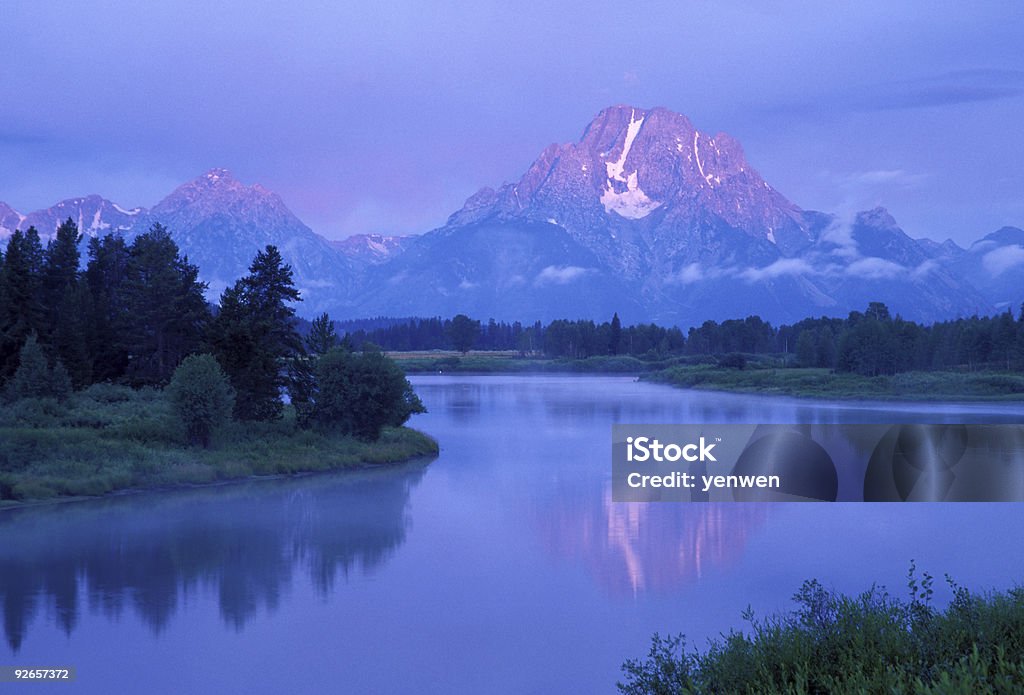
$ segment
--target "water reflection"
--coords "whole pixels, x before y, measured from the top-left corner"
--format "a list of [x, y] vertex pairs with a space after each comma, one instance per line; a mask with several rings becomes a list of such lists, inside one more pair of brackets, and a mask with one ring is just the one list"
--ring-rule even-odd
[[160, 633], [190, 596], [201, 591], [216, 595], [224, 623], [239, 631], [259, 610], [274, 611], [290, 588], [295, 572], [307, 572], [318, 592], [325, 596], [354, 571], [370, 572], [387, 560], [404, 541], [410, 523], [407, 509], [410, 490], [422, 479], [425, 461], [400, 467], [126, 497], [98, 502], [11, 511], [0, 514], [0, 595], [4, 635], [10, 648], [17, 653], [39, 611], [52, 612], [59, 627], [70, 636], [78, 623], [83, 600], [91, 611], [115, 620], [130, 606], [155, 633]]
[[770, 504], [741, 504], [613, 503], [610, 484], [589, 494], [567, 490], [533, 516], [545, 546], [552, 553], [566, 560], [581, 562], [606, 592], [614, 596], [637, 596], [646, 592], [669, 593], [705, 578], [710, 573], [727, 569], [742, 557], [750, 538], [764, 523], [770, 513]]

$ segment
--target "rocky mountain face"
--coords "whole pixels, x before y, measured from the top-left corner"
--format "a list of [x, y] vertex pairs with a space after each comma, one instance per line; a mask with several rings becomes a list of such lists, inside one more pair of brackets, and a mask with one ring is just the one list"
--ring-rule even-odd
[[24, 219], [24, 216], [18, 213], [6, 203], [0, 202], [0, 240], [5, 240], [17, 229], [21, 227], [21, 223]]
[[52, 237], [58, 225], [69, 217], [77, 223], [85, 238], [110, 233], [120, 234], [130, 240], [159, 223], [168, 228], [184, 254], [199, 267], [201, 279], [209, 284], [208, 298], [215, 301], [223, 289], [245, 274], [256, 253], [269, 244], [277, 245], [286, 261], [292, 266], [296, 284], [305, 299], [301, 307], [305, 315], [313, 315], [326, 309], [338, 297], [352, 293], [361, 265], [310, 229], [293, 214], [278, 195], [257, 184], [245, 186], [224, 169], [215, 169], [180, 186], [151, 209], [138, 208], [127, 210], [96, 195], [66, 200], [46, 209], [23, 215], [0, 203], [0, 240], [18, 228], [36, 227], [44, 243]]
[[[643, 110], [620, 105], [600, 112], [577, 143], [548, 146], [518, 182], [479, 190], [441, 228], [421, 237], [415, 250], [375, 269], [358, 304], [383, 313], [391, 306], [404, 306], [404, 311], [449, 314], [461, 311], [500, 318], [554, 318], [568, 314], [555, 294], [569, 296], [581, 315], [603, 318], [616, 311], [626, 320], [694, 325], [710, 318], [740, 317], [755, 313], [778, 323], [818, 314], [842, 315], [880, 298], [904, 316], [930, 320], [987, 310], [990, 302], [973, 286], [930, 255], [928, 248], [909, 238], [883, 208], [861, 213], [851, 221], [800, 208], [770, 186], [746, 161], [739, 143], [725, 133], [702, 133], [686, 117], [663, 109]], [[565, 253], [536, 256], [510, 251], [527, 247], [551, 249], [554, 242], [565, 248]], [[503, 253], [501, 267], [488, 265]]]
[[650, 321], [683, 326], [756, 314], [777, 324], [815, 315], [844, 315], [879, 300], [904, 317], [928, 321], [986, 312], [1024, 301], [1024, 230], [1007, 227], [964, 249], [953, 243], [910, 238], [883, 207], [845, 218], [802, 209], [771, 187], [748, 163], [739, 144], [727, 134], [699, 131], [685, 116], [666, 110], [616, 106], [601, 111], [576, 143], [548, 146], [517, 182], [478, 191], [442, 227], [418, 237], [358, 235], [342, 241], [327, 241], [301, 222], [277, 195], [258, 185], [245, 185], [219, 168], [179, 187], [150, 210], [125, 210], [98, 196], [74, 199], [25, 216], [0, 203], [0, 238], [34, 223], [45, 240], [62, 220], [72, 216], [87, 235], [115, 232], [131, 238], [158, 222], [167, 226], [215, 295], [245, 272], [257, 250], [274, 243], [291, 266], [304, 300], [298, 311], [307, 317], [326, 310], [335, 318], [468, 314], [476, 317], [526, 321], [586, 317], [605, 321], [616, 311], [625, 322]]
[[201, 278], [210, 284], [211, 294], [217, 295], [226, 287], [245, 274], [255, 254], [269, 244], [277, 245], [284, 259], [293, 267], [295, 283], [306, 300], [302, 305], [303, 313], [310, 315], [324, 308], [323, 298], [346, 295], [351, 292], [355, 274], [351, 263], [324, 238], [316, 234], [293, 214], [278, 195], [257, 184], [245, 186], [224, 169], [215, 169], [179, 187], [142, 216], [129, 234], [133, 236], [149, 229], [153, 223], [160, 223], [169, 229], [181, 249], [201, 271]]
[[968, 249], [942, 256], [938, 260], [953, 273], [969, 279], [995, 308], [1002, 311], [1011, 306], [1016, 313], [1024, 300], [1024, 230], [1014, 227], [1003, 227], [972, 244]]
[[90, 195], [85, 197], [64, 200], [51, 207], [24, 215], [18, 213], [4, 203], [0, 203], [0, 239], [6, 239], [17, 228], [25, 230], [32, 226], [36, 228], [44, 243], [54, 235], [58, 226], [69, 218], [75, 221], [80, 231], [89, 236], [95, 236], [110, 233], [125, 234], [135, 226], [138, 216], [144, 211], [140, 208], [125, 209], [97, 195]]
[[383, 263], [402, 253], [418, 238], [414, 236], [388, 236], [376, 234], [357, 234], [342, 240], [331, 241], [330, 244], [344, 255], [354, 261], [371, 265]]

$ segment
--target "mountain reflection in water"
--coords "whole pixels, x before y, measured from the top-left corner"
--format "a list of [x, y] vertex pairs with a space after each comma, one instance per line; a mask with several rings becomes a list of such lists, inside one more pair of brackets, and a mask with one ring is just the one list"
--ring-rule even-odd
[[742, 557], [749, 538], [765, 521], [770, 510], [768, 504], [745, 504], [615, 503], [608, 485], [603, 494], [584, 495], [565, 493], [557, 498], [556, 503], [535, 513], [535, 520], [546, 547], [556, 556], [581, 562], [606, 592], [614, 596], [638, 595], [649, 591], [668, 593], [700, 580], [710, 572], [726, 569]]

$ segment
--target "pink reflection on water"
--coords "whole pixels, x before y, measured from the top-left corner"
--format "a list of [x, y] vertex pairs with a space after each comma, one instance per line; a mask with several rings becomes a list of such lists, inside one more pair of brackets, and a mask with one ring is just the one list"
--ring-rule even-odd
[[637, 596], [646, 592], [668, 593], [701, 581], [710, 573], [728, 569], [741, 558], [751, 534], [764, 524], [769, 512], [767, 504], [665, 503], [614, 503], [609, 485], [602, 494], [584, 496], [579, 494], [553, 499], [533, 516], [545, 546], [554, 556], [573, 562], [580, 562], [603, 589], [613, 596]]

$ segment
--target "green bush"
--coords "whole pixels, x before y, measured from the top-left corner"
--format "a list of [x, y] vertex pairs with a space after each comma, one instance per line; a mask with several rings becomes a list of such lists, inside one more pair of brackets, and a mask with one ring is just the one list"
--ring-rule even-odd
[[10, 395], [15, 399], [34, 398], [55, 398], [63, 402], [70, 394], [72, 389], [70, 376], [62, 363], [58, 360], [54, 368], [50, 370], [45, 354], [38, 344], [35, 334], [30, 334], [19, 352], [19, 365], [11, 379], [9, 386]]
[[234, 405], [235, 396], [227, 377], [214, 357], [207, 354], [186, 357], [175, 371], [167, 390], [174, 413], [184, 426], [190, 444], [209, 447], [212, 432], [229, 421]]
[[912, 563], [908, 581], [910, 600], [898, 600], [877, 587], [855, 597], [839, 595], [813, 580], [805, 583], [793, 598], [799, 607], [788, 614], [756, 620], [749, 609], [743, 616], [751, 625], [750, 634], [733, 631], [711, 644], [706, 652], [686, 654], [682, 635], [664, 639], [655, 634], [648, 658], [628, 661], [622, 667], [627, 682], [618, 684], [619, 691], [629, 695], [701, 693], [878, 693], [903, 692], [943, 694], [1024, 692], [1024, 589], [1017, 587], [1005, 593], [973, 594], [946, 577], [954, 597], [944, 612], [933, 605], [933, 579], [927, 572], [919, 582]]
[[114, 384], [107, 382], [102, 383], [96, 383], [91, 385], [82, 391], [82, 395], [101, 403], [113, 403], [131, 401], [137, 392], [127, 386]]
[[333, 349], [318, 359], [316, 371], [316, 389], [314, 409], [314, 420], [319, 426], [338, 429], [343, 434], [350, 434], [363, 440], [374, 441], [378, 439], [384, 426], [401, 426], [412, 414], [426, 411], [402, 371], [393, 361], [378, 350], [354, 353], [341, 349]]
[[718, 366], [722, 368], [738, 369], [741, 370], [745, 368], [747, 363], [746, 357], [742, 353], [734, 352], [722, 356], [718, 361]]

